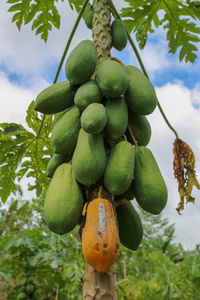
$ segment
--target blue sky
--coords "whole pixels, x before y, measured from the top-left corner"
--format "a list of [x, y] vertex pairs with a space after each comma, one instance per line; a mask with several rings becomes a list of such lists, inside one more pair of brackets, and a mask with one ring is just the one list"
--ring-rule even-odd
[[[61, 29], [51, 31], [47, 45], [32, 32], [29, 25], [25, 26], [19, 33], [15, 25], [11, 23], [12, 14], [7, 12], [8, 6], [6, 2], [0, 1], [0, 101], [1, 105], [0, 116], [0, 122], [13, 122], [20, 123], [26, 126], [25, 120], [27, 107], [40, 91], [52, 83], [61, 56], [65, 46], [66, 40], [69, 35], [77, 16], [75, 12], [71, 12], [66, 4], [60, 2], [59, 7], [62, 11], [61, 22]], [[160, 102], [169, 119], [180, 135], [192, 148], [196, 156], [196, 172], [200, 175], [200, 93], [200, 56], [194, 64], [179, 63], [178, 54], [174, 55], [168, 54], [168, 49], [164, 31], [160, 30], [150, 37], [144, 50], [140, 53], [158, 96]], [[178, 215], [175, 209], [179, 200], [177, 189], [177, 184], [173, 176], [173, 158], [172, 151], [174, 136], [166, 125], [157, 108], [148, 118], [152, 128], [152, 137], [148, 147], [152, 150], [167, 184], [169, 193], [169, 199], [163, 215], [169, 218], [170, 222], [176, 223], [176, 232], [177, 240], [183, 243], [186, 248], [193, 248], [200, 240], [200, 217], [200, 191], [194, 190], [193, 194], [196, 198], [196, 205], [187, 204], [182, 216]], [[139, 66], [129, 44], [126, 49], [121, 52], [113, 50], [111, 55], [119, 57], [125, 64], [133, 64]], [[91, 39], [91, 34], [82, 21], [74, 38], [69, 53], [82, 39]], [[27, 191], [27, 180], [22, 182], [25, 197], [32, 197]], [[64, 66], [58, 81], [65, 80]], [[118, 8], [122, 0], [118, 0]]]

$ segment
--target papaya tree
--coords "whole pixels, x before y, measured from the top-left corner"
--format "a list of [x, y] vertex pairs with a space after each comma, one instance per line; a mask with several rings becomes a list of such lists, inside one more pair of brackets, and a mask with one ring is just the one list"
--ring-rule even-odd
[[[83, 253], [86, 261], [86, 269], [83, 278], [83, 299], [117, 299], [117, 292], [115, 262], [119, 254], [120, 242], [131, 250], [137, 250], [143, 235], [142, 223], [138, 214], [129, 200], [136, 198], [138, 204], [145, 210], [157, 216], [164, 208], [167, 201], [167, 188], [156, 161], [151, 151], [146, 147], [151, 137], [151, 127], [145, 116], [151, 114], [157, 105], [168, 127], [175, 133], [174, 152], [174, 174], [178, 181], [181, 200], [177, 209], [179, 213], [184, 207], [184, 201], [195, 201], [191, 194], [193, 185], [200, 188], [195, 175], [194, 167], [195, 159], [192, 151], [188, 145], [180, 139], [178, 134], [169, 122], [160, 104], [130, 33], [134, 32], [141, 49], [145, 47], [149, 33], [160, 26], [166, 31], [170, 54], [179, 51], [180, 61], [195, 62], [197, 49], [196, 43], [200, 41], [199, 36], [200, 30], [197, 25], [200, 15], [198, 1], [164, 1], [126, 1], [129, 6], [122, 8], [120, 15], [111, 0], [77, 1], [69, 0], [70, 6], [76, 9], [79, 14], [68, 40], [52, 85], [41, 92], [29, 107], [26, 121], [32, 130], [28, 131], [18, 124], [1, 124], [1, 143], [2, 147], [1, 174], [1, 188], [0, 193], [3, 203], [16, 188], [15, 180], [25, 177], [35, 177], [35, 184], [30, 185], [30, 189], [35, 189], [38, 196], [42, 193], [46, 194], [44, 209], [46, 223], [50, 230], [61, 235], [70, 232], [76, 225], [80, 225], [80, 235]], [[45, 42], [52, 27], [59, 27], [60, 17], [54, 1], [30, 1], [7, 0], [10, 5], [9, 11], [14, 12], [13, 19], [19, 29], [24, 24], [32, 22], [32, 28]], [[57, 82], [60, 72], [72, 39], [82, 16], [92, 32], [92, 40], [81, 41], [72, 51], [68, 57], [65, 66], [67, 81]], [[128, 39], [138, 60], [142, 71], [133, 66], [125, 66], [122, 61], [110, 55], [112, 46], [121, 52], [127, 43]], [[50, 183], [46, 176], [46, 167], [48, 175], [52, 179]], [[47, 155], [52, 156], [50, 162]]]

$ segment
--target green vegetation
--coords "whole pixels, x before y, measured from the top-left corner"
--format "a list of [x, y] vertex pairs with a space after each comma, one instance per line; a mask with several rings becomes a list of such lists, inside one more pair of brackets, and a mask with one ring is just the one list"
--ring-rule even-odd
[[[42, 197], [28, 201], [23, 201], [20, 195], [17, 195], [8, 201], [8, 208], [1, 209], [0, 214], [0, 254], [1, 258], [0, 263], [0, 274], [1, 296], [2, 300], [14, 300], [22, 290], [24, 294], [27, 283], [35, 285], [36, 300], [55, 299], [57, 294], [60, 300], [71, 299], [77, 300], [82, 300], [81, 291], [82, 284], [81, 280], [84, 270], [84, 260], [82, 255], [80, 238], [77, 231], [78, 227], [70, 234], [60, 236], [50, 232], [44, 223], [43, 214], [43, 203], [44, 199]], [[144, 229], [144, 233], [143, 240], [136, 253], [122, 246], [120, 248], [120, 254], [117, 264], [117, 271], [119, 298], [129, 300], [153, 300], [157, 299], [162, 300], [187, 299], [197, 300], [199, 296], [200, 272], [200, 250], [198, 244], [194, 250], [188, 251], [184, 250], [182, 246], [174, 242], [174, 226], [160, 216], [154, 216], [143, 211], [139, 210]]]

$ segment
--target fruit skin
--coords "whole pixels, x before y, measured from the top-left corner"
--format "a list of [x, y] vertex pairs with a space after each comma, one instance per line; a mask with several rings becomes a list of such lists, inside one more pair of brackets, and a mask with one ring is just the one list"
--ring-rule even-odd
[[116, 260], [119, 254], [119, 244], [120, 244], [118, 232], [115, 220], [115, 215], [114, 210], [112, 204], [109, 200], [101, 198], [96, 198], [90, 202], [87, 208], [86, 222], [83, 230], [82, 239], [82, 250], [86, 261], [95, 269], [99, 272], [104, 272], [108, 270], [113, 264]]
[[134, 175], [134, 166], [135, 156], [134, 149], [130, 143], [126, 141], [121, 141], [114, 146], [111, 152], [110, 157], [107, 164], [104, 176], [104, 185], [109, 192], [115, 195], [119, 195], [125, 193], [129, 188], [133, 179]]
[[107, 117], [106, 110], [103, 104], [97, 103], [92, 103], [84, 110], [81, 116], [81, 126], [87, 133], [96, 134], [102, 132], [107, 122]]
[[36, 99], [34, 109], [44, 114], [52, 114], [57, 113], [63, 111], [67, 108], [73, 104], [76, 88], [68, 81], [62, 81], [64, 82], [60, 82], [53, 84], [47, 88], [40, 92]]
[[112, 22], [111, 27], [111, 31], [112, 41], [114, 48], [120, 51], [126, 47], [127, 43], [127, 35], [125, 27], [122, 21], [118, 19], [116, 19]]
[[26, 300], [27, 299], [27, 295], [23, 292], [22, 292], [18, 294], [16, 300]]
[[141, 243], [143, 235], [143, 228], [141, 220], [139, 215], [130, 201], [123, 200], [125, 201], [125, 205], [120, 205], [116, 207], [117, 216], [119, 227], [119, 232], [120, 242], [126, 247], [134, 251], [138, 249], [140, 243]]
[[80, 86], [77, 91], [75, 95], [74, 102], [78, 107], [82, 112], [89, 104], [94, 103], [100, 103], [102, 99], [102, 95], [96, 80], [89, 80], [89, 81]]
[[[149, 122], [145, 116], [135, 114], [135, 113], [130, 110], [129, 111], [129, 125], [137, 141], [140, 146], [145, 146], [149, 143], [151, 136], [151, 127]], [[128, 135], [128, 140], [133, 143], [132, 139], [131, 138], [128, 132], [127, 137]]]
[[83, 15], [83, 18], [87, 27], [90, 29], [92, 29], [92, 24], [94, 13], [93, 6], [89, 4], [86, 8]]
[[112, 140], [116, 140], [120, 138], [125, 132], [128, 124], [128, 111], [126, 102], [124, 97], [119, 97], [119, 99], [111, 99], [106, 102], [107, 123], [104, 131], [106, 137]]
[[71, 154], [74, 150], [76, 145], [77, 140], [79, 131], [81, 126], [80, 123], [80, 112], [78, 108], [74, 105], [61, 115], [54, 126], [51, 137], [51, 145], [54, 152], [58, 154], [67, 155]]
[[126, 92], [128, 85], [128, 79], [126, 73], [124, 69], [117, 61], [111, 60], [105, 60], [98, 66], [97, 71], [97, 82], [102, 92], [106, 97], [115, 98], [116, 98], [122, 95]]
[[133, 182], [132, 182], [128, 190], [124, 193], [118, 196], [115, 196], [115, 200], [117, 201], [118, 200], [133, 200], [135, 197], [133, 187]]
[[82, 128], [80, 130], [77, 143], [72, 159], [72, 165], [75, 176], [77, 180], [81, 183], [86, 186], [88, 185], [95, 184], [100, 178], [103, 174], [105, 169], [106, 161], [106, 155], [104, 147], [103, 137], [101, 133], [99, 134], [92, 134], [86, 133]]
[[73, 173], [72, 166], [68, 163], [64, 163], [57, 168], [50, 183], [45, 199], [44, 206], [45, 221], [49, 229], [54, 232], [61, 235], [70, 232], [77, 224], [81, 215], [83, 203], [83, 200], [81, 191]]
[[72, 51], [69, 56], [66, 62], [65, 69], [66, 76], [71, 83], [75, 85], [80, 85], [88, 81], [91, 77], [95, 70], [97, 62], [97, 54], [95, 44], [90, 40], [84, 40], [78, 44]]
[[135, 148], [135, 168], [133, 186], [136, 199], [139, 205], [146, 211], [156, 215], [160, 213], [164, 208], [167, 202], [168, 193], [166, 185], [158, 166], [158, 165], [152, 153], [149, 149], [144, 146], [140, 146]]
[[71, 155], [66, 156], [59, 154], [54, 154], [50, 160], [49, 161], [47, 167], [47, 177], [52, 178], [54, 173], [58, 166], [65, 162], [68, 162], [70, 160], [71, 156]]
[[126, 100], [129, 107], [132, 111], [140, 115], [147, 115], [153, 112], [156, 107], [157, 103], [157, 97], [154, 88], [148, 78], [137, 68], [129, 65], [130, 66], [125, 66], [125, 70], [127, 74], [129, 85], [128, 83], [128, 88], [125, 95]]

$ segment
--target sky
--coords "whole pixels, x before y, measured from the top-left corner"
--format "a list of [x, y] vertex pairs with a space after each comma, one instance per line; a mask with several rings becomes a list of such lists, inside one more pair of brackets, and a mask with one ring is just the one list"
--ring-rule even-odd
[[[75, 11], [71, 11], [67, 3], [59, 3], [58, 7], [61, 12], [61, 30], [53, 29], [46, 44], [31, 31], [31, 25], [27, 25], [19, 32], [15, 24], [11, 22], [12, 14], [7, 12], [9, 5], [4, 1], [0, 1], [0, 102], [1, 106], [0, 113], [0, 122], [13, 122], [22, 124], [27, 128], [25, 120], [27, 107], [40, 91], [49, 86], [53, 81], [61, 56], [77, 15]], [[139, 51], [150, 78], [155, 88], [159, 100], [168, 118], [178, 133], [181, 139], [188, 143], [194, 152], [196, 159], [196, 173], [200, 181], [200, 67], [200, 56], [194, 64], [179, 63], [178, 56], [169, 54], [165, 33], [160, 29], [150, 37], [144, 50]], [[196, 204], [188, 203], [180, 217], [176, 210], [179, 200], [176, 181], [173, 174], [173, 157], [172, 150], [175, 137], [164, 121], [157, 107], [148, 118], [152, 128], [152, 136], [148, 147], [154, 154], [167, 185], [169, 195], [167, 205], [163, 212], [163, 216], [168, 218], [170, 223], [175, 223], [176, 242], [181, 242], [186, 249], [193, 249], [200, 241], [200, 191], [194, 188], [192, 195], [196, 198]], [[125, 64], [138, 66], [135, 56], [129, 44], [123, 51], [112, 50], [112, 55], [121, 59]], [[83, 21], [81, 21], [68, 53], [81, 41], [85, 39], [91, 39], [91, 32], [85, 25]], [[32, 197], [31, 193], [27, 191], [27, 180], [23, 180], [22, 184], [24, 192], [24, 197]], [[58, 81], [66, 80], [63, 67]], [[116, 0], [117, 7], [121, 8], [122, 0]]]

